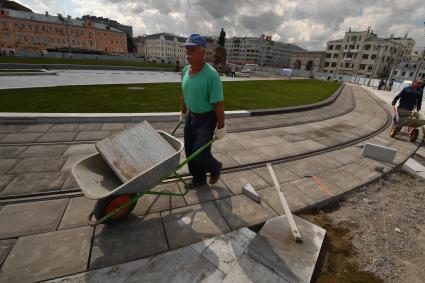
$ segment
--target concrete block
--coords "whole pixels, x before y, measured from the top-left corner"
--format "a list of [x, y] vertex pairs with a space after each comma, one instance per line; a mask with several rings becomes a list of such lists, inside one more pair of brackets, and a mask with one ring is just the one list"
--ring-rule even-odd
[[280, 216], [267, 221], [250, 245], [247, 250], [247, 254], [259, 262], [263, 264], [290, 282], [310, 282], [322, 245], [326, 231], [321, 228], [298, 217], [294, 216], [294, 219], [303, 238], [303, 243], [296, 243], [292, 235], [286, 216]]
[[363, 156], [372, 158], [378, 160], [391, 163], [394, 161], [395, 156], [397, 152], [395, 149], [378, 145], [369, 143], [365, 143], [365, 145], [363, 151]]
[[242, 192], [247, 196], [257, 202], [260, 203], [261, 199], [259, 195], [255, 190], [250, 183], [246, 183], [242, 188]]

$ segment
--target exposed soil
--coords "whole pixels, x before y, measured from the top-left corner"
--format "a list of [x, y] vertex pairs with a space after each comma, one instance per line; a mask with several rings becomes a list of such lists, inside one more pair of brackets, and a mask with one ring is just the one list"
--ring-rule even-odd
[[[320, 211], [312, 211], [304, 213], [302, 217], [326, 229], [327, 234], [312, 282], [410, 282], [425, 282], [425, 182], [401, 172], [395, 172], [385, 177], [379, 182], [366, 186], [347, 195], [336, 204], [325, 208]], [[424, 164], [423, 160], [418, 160]]]

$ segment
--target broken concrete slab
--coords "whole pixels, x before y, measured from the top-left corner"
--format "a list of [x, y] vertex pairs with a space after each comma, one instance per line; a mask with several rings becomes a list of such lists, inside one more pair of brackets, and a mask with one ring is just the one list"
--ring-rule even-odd
[[63, 172], [43, 172], [41, 173], [33, 173], [17, 175], [0, 193], [1, 196], [16, 195], [34, 193], [53, 191], [60, 191], [61, 187], [64, 182], [67, 175]]
[[188, 193], [184, 197], [188, 205], [219, 199], [231, 196], [233, 194], [226, 187], [222, 181], [218, 181], [216, 184], [212, 185], [207, 184], [188, 191]]
[[149, 258], [146, 264], [141, 267], [137, 272], [131, 275], [126, 282], [220, 282], [224, 277], [223, 273], [206, 259], [200, 255], [189, 246], [171, 251]]
[[[146, 194], [138, 200], [137, 204], [135, 208], [132, 213], [137, 215], [141, 215], [163, 211], [173, 209], [180, 207], [186, 206], [186, 203], [183, 197], [179, 196], [175, 196], [157, 195]], [[154, 188], [153, 191], [158, 192], [166, 192], [181, 193], [180, 189], [176, 183], [170, 183], [168, 184], [162, 184]]]
[[244, 253], [236, 264], [234, 264], [231, 270], [226, 276], [223, 281], [223, 283], [246, 282], [266, 282], [287, 283], [291, 282], [284, 279], [264, 265], [253, 259], [245, 253]]
[[257, 193], [250, 183], [246, 183], [242, 188], [242, 190], [243, 194], [257, 202], [260, 203], [261, 201], [260, 195]]
[[2, 228], [0, 231], [0, 239], [16, 237], [26, 235], [53, 231], [57, 228], [68, 201], [67, 199], [63, 199], [59, 200], [55, 200], [9, 205], [5, 206], [0, 212], [0, 223], [2, 223]]
[[10, 174], [37, 173], [38, 172], [50, 172], [59, 171], [65, 162], [67, 157], [39, 157], [37, 158], [27, 158], [20, 160], [14, 168], [10, 172]]
[[259, 204], [244, 195], [238, 195], [233, 197], [222, 199], [215, 201], [215, 203], [222, 214], [233, 230], [251, 226], [263, 223], [268, 219], [275, 217], [277, 215], [267, 204], [263, 203]]
[[394, 161], [395, 156], [397, 152], [395, 149], [387, 147], [369, 143], [365, 143], [364, 148], [362, 154], [363, 156], [372, 158], [377, 160], [386, 162], [391, 163]]
[[87, 226], [87, 220], [88, 216], [92, 211], [96, 202], [96, 201], [83, 197], [77, 197], [70, 200], [68, 205], [62, 218], [58, 230], [65, 229], [83, 226]]
[[204, 203], [198, 204], [176, 209], [172, 211], [167, 211], [161, 213], [168, 241], [171, 249], [184, 246], [201, 241], [208, 238], [230, 232], [230, 229], [226, 222], [212, 202], [206, 202]]
[[257, 190], [268, 187], [270, 185], [266, 181], [259, 176], [252, 170], [247, 170], [221, 175], [221, 179], [225, 184], [232, 192], [235, 195], [242, 194], [242, 186], [249, 183]]
[[90, 263], [90, 269], [92, 270], [149, 256], [166, 251], [168, 248], [166, 239], [160, 216], [159, 214], [151, 214], [141, 217], [131, 215], [123, 221], [115, 223], [111, 225], [100, 225], [96, 227], [92, 248]]
[[319, 254], [324, 238], [326, 231], [323, 229], [298, 217], [294, 216], [295, 221], [299, 229], [303, 239], [303, 243], [296, 243], [293, 238], [286, 216], [280, 216], [275, 218], [268, 220], [248, 247], [247, 254], [259, 262], [263, 264], [278, 274], [283, 278], [291, 282], [310, 282]]
[[40, 281], [85, 271], [87, 266], [90, 250], [90, 246], [93, 230], [91, 227], [83, 227], [28, 236], [19, 238], [3, 264], [0, 276], [0, 282], [29, 282]]
[[218, 268], [223, 272], [227, 274], [231, 269], [233, 265], [237, 262], [240, 257], [244, 252], [250, 243], [255, 237], [256, 233], [246, 228], [241, 229], [224, 235], [219, 236], [202, 252], [202, 256], [204, 257]]

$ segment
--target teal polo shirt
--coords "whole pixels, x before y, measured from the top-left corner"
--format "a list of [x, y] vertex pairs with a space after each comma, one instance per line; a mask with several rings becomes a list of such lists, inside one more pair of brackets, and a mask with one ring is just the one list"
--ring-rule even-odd
[[205, 63], [201, 71], [193, 76], [189, 75], [190, 64], [183, 69], [181, 78], [182, 82], [183, 96], [185, 105], [190, 112], [197, 113], [203, 113], [213, 111], [215, 108], [215, 103], [223, 101], [224, 99], [222, 83], [218, 73], [212, 66], [207, 63]]

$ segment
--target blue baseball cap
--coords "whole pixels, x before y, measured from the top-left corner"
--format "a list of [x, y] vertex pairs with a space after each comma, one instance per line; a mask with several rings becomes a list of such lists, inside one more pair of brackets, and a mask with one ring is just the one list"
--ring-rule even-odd
[[184, 45], [185, 46], [201, 46], [206, 47], [206, 45], [207, 45], [205, 40], [204, 37], [198, 34], [191, 34], [189, 38], [188, 37]]

